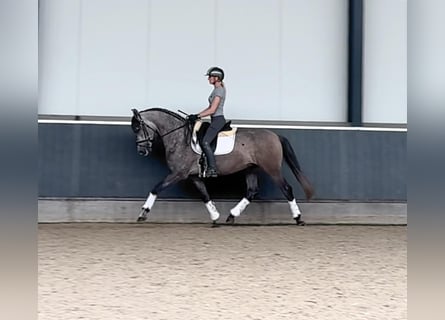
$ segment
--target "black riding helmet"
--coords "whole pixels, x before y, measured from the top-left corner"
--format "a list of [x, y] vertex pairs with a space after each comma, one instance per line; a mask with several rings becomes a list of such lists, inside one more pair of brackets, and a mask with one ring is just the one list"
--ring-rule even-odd
[[210, 67], [205, 75], [208, 76], [215, 76], [219, 78], [221, 82], [224, 78], [224, 73], [223, 69], [222, 69], [218, 67]]

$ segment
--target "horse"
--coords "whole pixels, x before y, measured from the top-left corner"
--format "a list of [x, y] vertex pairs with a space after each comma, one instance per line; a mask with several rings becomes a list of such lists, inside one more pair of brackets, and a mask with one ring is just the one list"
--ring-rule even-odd
[[[245, 210], [258, 192], [258, 170], [262, 170], [271, 177], [273, 181], [281, 190], [288, 202], [292, 216], [298, 226], [305, 224], [301, 217], [301, 212], [296, 202], [292, 188], [282, 175], [281, 168], [284, 159], [303, 189], [307, 200], [311, 199], [314, 193], [313, 187], [302, 171], [291, 144], [286, 138], [266, 129], [252, 129], [238, 128], [233, 149], [230, 153], [216, 156], [217, 172], [219, 176], [232, 174], [244, 170], [247, 189], [246, 194], [238, 204], [230, 210], [226, 223], [234, 223], [236, 218]], [[220, 217], [219, 213], [207, 190], [204, 180], [199, 175], [199, 168], [197, 164], [200, 155], [193, 151], [190, 144], [190, 124], [187, 118], [167, 109], [159, 108], [151, 108], [141, 111], [132, 108], [131, 127], [136, 136], [136, 144], [137, 152], [142, 156], [149, 156], [152, 151], [155, 139], [161, 139], [165, 149], [166, 160], [170, 173], [161, 181], [153, 187], [143, 205], [137, 221], [145, 221], [159, 194], [167, 188], [185, 179], [190, 179], [199, 192], [214, 225]]]

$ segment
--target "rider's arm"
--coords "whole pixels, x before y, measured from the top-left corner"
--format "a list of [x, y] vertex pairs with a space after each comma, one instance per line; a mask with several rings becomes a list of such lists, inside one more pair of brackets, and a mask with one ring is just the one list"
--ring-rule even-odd
[[199, 113], [200, 118], [211, 115], [215, 113], [218, 107], [221, 100], [221, 97], [217, 96], [215, 96], [210, 105], [205, 109]]

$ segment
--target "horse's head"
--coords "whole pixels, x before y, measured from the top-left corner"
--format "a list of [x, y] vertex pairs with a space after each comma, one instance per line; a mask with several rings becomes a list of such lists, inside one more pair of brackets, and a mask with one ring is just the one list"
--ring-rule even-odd
[[147, 156], [151, 153], [154, 140], [158, 131], [156, 125], [152, 122], [148, 120], [144, 120], [141, 115], [136, 109], [132, 109], [133, 115], [131, 122], [131, 126], [133, 131], [136, 135], [136, 140], [137, 150], [139, 154], [143, 156]]

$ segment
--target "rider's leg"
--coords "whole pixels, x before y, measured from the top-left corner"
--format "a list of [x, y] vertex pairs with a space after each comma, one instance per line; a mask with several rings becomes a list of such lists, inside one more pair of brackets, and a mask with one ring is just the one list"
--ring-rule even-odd
[[207, 159], [207, 169], [205, 175], [205, 177], [217, 177], [216, 166], [216, 162], [214, 154], [212, 150], [208, 141], [204, 141], [203, 144], [202, 149]]
[[205, 134], [203, 138], [203, 144], [202, 148], [205, 155], [206, 155], [208, 166], [205, 176], [208, 177], [217, 177], [216, 164], [215, 157], [210, 145], [213, 140], [217, 137], [218, 132], [222, 129], [225, 124], [225, 120], [223, 116], [213, 117], [210, 125]]

